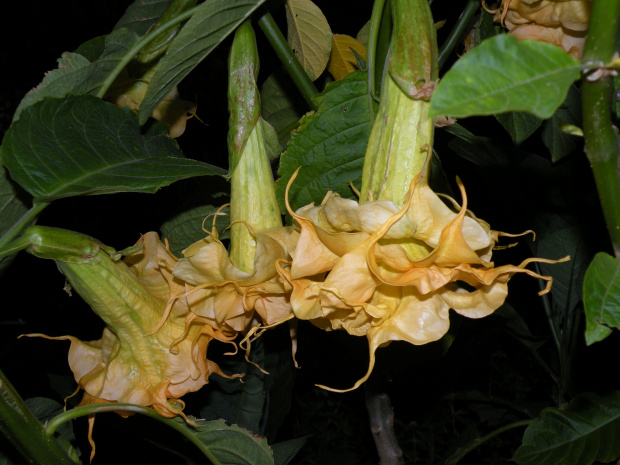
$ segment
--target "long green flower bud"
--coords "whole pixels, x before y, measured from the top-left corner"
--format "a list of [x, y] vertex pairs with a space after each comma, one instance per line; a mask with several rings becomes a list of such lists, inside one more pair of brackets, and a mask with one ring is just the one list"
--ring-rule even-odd
[[232, 225], [231, 234], [230, 259], [234, 265], [246, 272], [253, 272], [255, 248], [255, 241], [248, 229], [247, 224], [257, 230], [282, 226], [282, 220], [276, 198], [273, 176], [267, 152], [264, 131], [264, 122], [260, 116], [260, 101], [258, 88], [256, 82], [259, 66], [258, 54], [255, 35], [250, 23], [246, 21], [236, 32], [229, 58], [229, 83], [228, 92], [230, 119], [228, 141], [231, 178], [231, 223], [238, 221], [246, 224], [237, 223]]
[[435, 28], [427, 0], [393, 0], [392, 7], [394, 25], [388, 61], [388, 72], [384, 72], [380, 105], [371, 134], [364, 163], [360, 203], [370, 200], [389, 200], [401, 206], [411, 181], [422, 169], [433, 142], [434, 122], [428, 115], [431, 97], [437, 77], [437, 50]]

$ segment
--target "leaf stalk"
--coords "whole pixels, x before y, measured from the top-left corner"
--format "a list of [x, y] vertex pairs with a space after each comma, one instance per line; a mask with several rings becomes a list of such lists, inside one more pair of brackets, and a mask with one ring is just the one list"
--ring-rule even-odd
[[264, 34], [279, 58], [310, 109], [315, 109], [316, 106], [312, 98], [319, 93], [317, 88], [304, 70], [299, 61], [289, 46], [287, 41], [270, 13], [267, 10], [258, 20], [258, 25]]

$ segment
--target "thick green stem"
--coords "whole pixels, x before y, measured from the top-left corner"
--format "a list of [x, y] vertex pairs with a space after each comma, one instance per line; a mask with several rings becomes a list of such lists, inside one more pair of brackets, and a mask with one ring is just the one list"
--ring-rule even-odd
[[258, 24], [290, 76], [302, 95], [310, 109], [314, 109], [315, 107], [312, 97], [319, 93], [317, 89], [305, 71], [278, 27], [275, 21], [269, 12], [265, 12], [258, 20]]
[[370, 136], [363, 169], [360, 203], [370, 200], [389, 200], [401, 206], [413, 179], [423, 168], [433, 143], [434, 125], [429, 115], [430, 97], [437, 75], [436, 59], [437, 53], [435, 29], [430, 9], [426, 0], [393, 0], [391, 5], [394, 25], [388, 59], [389, 71], [384, 73], [379, 109]]
[[[620, 141], [617, 128], [612, 125], [613, 85], [613, 77], [605, 71], [598, 78], [596, 70], [594, 73], [584, 73], [582, 84], [583, 124], [585, 143], [585, 151], [592, 168], [603, 212], [616, 257], [620, 258]], [[620, 0], [595, 0], [592, 7], [590, 24], [583, 57], [583, 64], [593, 63], [593, 67], [599, 68], [598, 63], [609, 63], [613, 60], [620, 23]]]
[[15, 223], [5, 233], [0, 240], [0, 250], [7, 246], [22, 230], [35, 221], [35, 220], [42, 210], [50, 204], [46, 202], [37, 202], [35, 201], [30, 209]]
[[28, 463], [42, 465], [74, 465], [74, 463], [52, 435], [47, 433], [39, 420], [32, 414], [16, 391], [0, 370], [0, 431], [18, 450]]
[[474, 16], [480, 9], [480, 2], [477, 0], [469, 0], [459, 18], [440, 49], [438, 57], [438, 67], [441, 69], [454, 49], [461, 41], [463, 35], [470, 25]]

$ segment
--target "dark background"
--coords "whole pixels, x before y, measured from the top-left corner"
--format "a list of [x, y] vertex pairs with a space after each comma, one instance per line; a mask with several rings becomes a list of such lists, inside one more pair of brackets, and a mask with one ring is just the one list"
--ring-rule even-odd
[[[453, 324], [459, 328], [456, 339], [444, 357], [437, 343], [418, 348], [400, 341], [378, 351], [373, 382], [390, 394], [395, 411], [397, 432], [408, 463], [437, 463], [459, 441], [466, 442], [477, 434], [486, 434], [517, 416], [522, 406], [535, 414], [540, 407], [551, 404], [554, 392], [553, 382], [494, 316], [474, 322], [452, 314]], [[51, 335], [73, 334], [83, 340], [100, 339], [103, 324], [76, 295], [68, 297], [63, 290], [64, 279], [53, 263], [21, 253], [0, 282], [0, 367], [24, 397], [45, 396], [59, 400], [71, 374], [66, 360], [68, 343], [36, 339], [16, 339], [19, 334], [39, 331]], [[280, 431], [278, 441], [308, 435], [310, 441], [294, 463], [347, 464], [378, 463], [368, 424], [363, 388], [347, 394], [333, 394], [314, 387], [315, 382], [341, 388], [350, 386], [367, 371], [367, 344], [364, 338], [354, 338], [339, 332], [325, 333], [301, 321], [298, 358], [302, 368], [297, 374], [291, 411]], [[89, 38], [108, 33], [130, 2], [114, 0], [15, 2], [10, 13], [2, 16], [1, 38], [0, 133], [4, 133], [22, 96], [40, 82], [45, 72], [56, 68], [61, 52], [74, 50]], [[153, 195], [121, 194], [58, 200], [41, 214], [39, 224], [61, 227], [89, 234], [119, 250], [135, 242], [143, 232], [157, 230], [187, 193], [200, 188], [201, 179], [182, 181]], [[186, 156], [226, 167], [226, 75], [227, 41], [180, 85], [182, 96], [197, 103], [199, 120], [189, 120], [186, 134], [178, 140]], [[540, 204], [536, 173], [522, 184], [523, 190], [503, 197], [488, 191], [488, 183], [478, 180], [477, 168], [452, 153], [440, 133], [436, 145], [450, 179], [460, 174], [468, 189], [471, 208], [498, 230], [524, 230], [522, 213]], [[94, 463], [126, 462], [132, 457], [144, 463], [184, 463], [172, 454], [154, 448], [152, 442], [179, 444], [173, 433], [145, 418], [122, 419], [114, 415], [99, 415], [95, 431], [98, 448]], [[608, 248], [585, 156], [575, 153], [568, 170], [572, 191], [583, 201], [581, 222], [589, 228], [590, 240], [596, 243], [599, 250]], [[574, 364], [578, 389], [604, 391], [618, 385], [599, 365], [618, 353], [617, 338], [611, 338], [586, 350], [582, 342]], [[372, 1], [317, 1], [335, 32], [354, 36], [370, 17]], [[527, 319], [536, 335], [549, 338], [534, 280], [517, 276], [511, 283], [510, 301]], [[522, 429], [501, 436], [460, 462], [465, 464], [502, 463], [516, 450]], [[447, 19], [447, 24], [439, 33], [439, 44], [460, 12], [457, 2], [434, 0], [435, 20]], [[496, 137], [508, 144], [510, 139], [494, 119], [471, 119], [469, 130]], [[257, 28], [261, 61], [261, 81], [279, 63]], [[518, 263], [531, 254], [525, 243], [502, 254], [501, 263]], [[85, 440], [86, 421], [76, 420], [75, 430], [85, 461], [89, 450]], [[526, 143], [524, 147], [543, 153], [539, 138]], [[550, 342], [541, 349], [545, 359], [554, 360]], [[197, 402], [197, 393], [188, 399], [188, 414]], [[283, 7], [274, 14], [284, 29]], [[273, 340], [286, 340], [280, 329]], [[207, 183], [218, 183], [226, 190], [225, 182], [210, 179]], [[475, 395], [486, 395], [484, 402]], [[525, 174], [514, 172], [510, 178]]]

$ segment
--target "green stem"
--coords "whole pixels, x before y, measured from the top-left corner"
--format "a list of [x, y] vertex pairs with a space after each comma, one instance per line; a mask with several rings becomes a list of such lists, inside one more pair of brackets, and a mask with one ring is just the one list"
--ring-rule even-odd
[[377, 77], [376, 67], [377, 53], [377, 46], [379, 38], [380, 27], [383, 15], [385, 4], [385, 0], [375, 0], [371, 14], [369, 35], [367, 51], [368, 86], [370, 103], [369, 106], [371, 110], [371, 121], [374, 120], [374, 107], [372, 99], [378, 100], [379, 94], [376, 83]]
[[465, 455], [478, 447], [490, 439], [508, 430], [520, 427], [529, 425], [533, 420], [529, 419], [527, 420], [523, 420], [512, 423], [499, 428], [485, 436], [481, 438], [477, 438], [465, 447], [457, 451], [455, 455], [458, 453], [457, 458], [451, 457], [450, 463], [453, 465], [459, 462]]
[[46, 202], [40, 202], [34, 201], [32, 207], [16, 222], [7, 230], [0, 240], [0, 250], [4, 248], [8, 244], [26, 227], [32, 223], [43, 209], [50, 204]]
[[469, 0], [459, 18], [440, 49], [438, 57], [438, 67], [441, 69], [457, 44], [459, 44], [463, 35], [471, 23], [473, 17], [480, 10], [480, 2], [477, 0]]
[[41, 423], [32, 413], [2, 372], [0, 370], [0, 431], [16, 448], [28, 463], [42, 465], [71, 465], [75, 464], [61, 447], [52, 434], [48, 434]]
[[[617, 129], [612, 125], [613, 77], [605, 73], [601, 78], [592, 80], [595, 75], [585, 72], [582, 79], [583, 124], [585, 143], [585, 151], [591, 166], [595, 180], [602, 209], [616, 257], [620, 258], [620, 140]], [[620, 23], [620, 0], [594, 0], [592, 7], [589, 29], [584, 51], [583, 63], [609, 63], [613, 60]]]
[[267, 10], [258, 20], [258, 24], [269, 42], [302, 95], [310, 109], [314, 109], [315, 107], [312, 97], [319, 93], [314, 84], [305, 71], [284, 37], [270, 13]]
[[109, 88], [113, 83], [121, 72], [142, 49], [151, 42], [160, 37], [163, 32], [190, 18], [202, 5], [198, 5], [182, 13], [154, 30], [138, 41], [118, 63], [112, 72], [106, 78], [96, 95], [99, 98], [103, 98]]
[[134, 404], [120, 403], [112, 403], [108, 404], [99, 404], [74, 408], [55, 417], [47, 423], [46, 434], [51, 435], [63, 424], [74, 419], [99, 413], [110, 412], [127, 412], [140, 414], [161, 422], [181, 433], [184, 436], [191, 442], [215, 465], [220, 465], [221, 463], [212, 453], [208, 445], [199, 440], [197, 435], [193, 434], [187, 424], [178, 422], [173, 419], [163, 417], [157, 413], [154, 409]]

